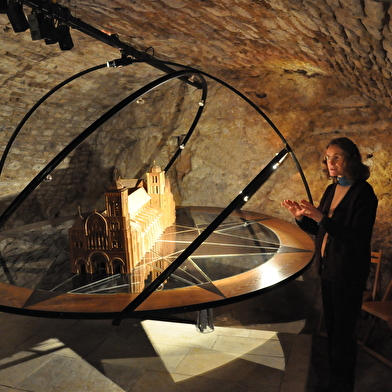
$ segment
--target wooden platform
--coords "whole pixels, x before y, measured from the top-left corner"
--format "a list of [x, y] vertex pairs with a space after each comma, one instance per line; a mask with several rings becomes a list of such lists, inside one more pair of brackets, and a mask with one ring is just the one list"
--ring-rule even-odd
[[[285, 281], [296, 277], [308, 266], [313, 256], [313, 243], [309, 236], [296, 226], [279, 219], [258, 213], [246, 211], [236, 211], [231, 217], [239, 219], [240, 225], [244, 227], [255, 222], [276, 235], [278, 239], [276, 250], [270, 254], [267, 261], [253, 268], [247, 267], [246, 271], [216, 280], [208, 279], [209, 271], [202, 271], [207, 277], [205, 282], [172, 289], [153, 292], [134, 312], [141, 314], [149, 314], [163, 312], [177, 312], [194, 310], [218, 306], [228, 303], [237, 301], [273, 288]], [[7, 283], [4, 275], [0, 287], [2, 294], [0, 301], [0, 310], [9, 311], [23, 314], [48, 317], [111, 318], [120, 312], [137, 297], [139, 293], [91, 294], [77, 294], [55, 290], [30, 289]], [[217, 257], [225, 256], [235, 258], [246, 255], [249, 250], [249, 246], [237, 246], [237, 252], [241, 249], [242, 254], [233, 252], [233, 236], [226, 236], [226, 243], [214, 245]], [[195, 213], [219, 214], [222, 209], [203, 207], [186, 207]], [[264, 251], [263, 245], [258, 244], [259, 239], [251, 237], [246, 240], [259, 248], [259, 253]], [[1, 232], [2, 237], [6, 238], [8, 232]], [[183, 249], [188, 245], [189, 241], [182, 244]], [[230, 250], [225, 252], [221, 250], [225, 246]], [[31, 263], [39, 261], [31, 259]], [[39, 226], [34, 224], [35, 229]]]

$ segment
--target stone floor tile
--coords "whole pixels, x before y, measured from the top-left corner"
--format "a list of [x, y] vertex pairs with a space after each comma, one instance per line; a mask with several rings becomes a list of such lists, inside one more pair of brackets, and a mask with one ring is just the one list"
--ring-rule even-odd
[[241, 356], [241, 358], [247, 361], [253, 362], [264, 366], [280, 370], [285, 371], [286, 361], [287, 360], [283, 357], [274, 357], [266, 355], [259, 355], [245, 354]]
[[32, 351], [26, 351], [14, 352], [13, 354], [6, 357], [1, 356], [0, 363], [0, 385], [11, 387], [15, 387], [36, 372], [36, 370], [47, 364], [52, 359], [54, 355], [53, 353], [46, 355], [43, 353]]
[[206, 334], [198, 333], [193, 325], [189, 324], [184, 324], [180, 326], [176, 325], [181, 323], [157, 322], [151, 322], [147, 320], [142, 322], [142, 325], [146, 334], [151, 342], [156, 342], [154, 341], [163, 342], [169, 344], [189, 347], [204, 348], [211, 348], [219, 336], [213, 332]]
[[101, 363], [94, 366], [106, 377], [125, 391], [127, 392], [130, 391], [146, 371], [144, 368], [135, 368], [121, 364]]
[[157, 353], [164, 364], [166, 369], [170, 372], [172, 372], [177, 368], [179, 364], [189, 352], [189, 348], [185, 346], [176, 346], [154, 342], [154, 348]]
[[123, 389], [118, 386], [85, 361], [72, 358], [57, 357], [53, 358], [17, 386], [19, 388], [34, 392], [68, 392], [72, 391], [95, 392], [99, 391], [112, 392], [123, 392]]
[[134, 353], [132, 356], [106, 357], [105, 356], [99, 357], [98, 362], [94, 359], [88, 361], [91, 363], [101, 363], [103, 367], [109, 364], [115, 366], [124, 366], [155, 371], [167, 371], [166, 367], [164, 363], [160, 357], [156, 354], [152, 355], [147, 355], [143, 352]]
[[213, 347], [214, 350], [231, 353], [241, 354], [239, 355], [248, 354], [279, 357], [284, 356], [279, 340], [269, 340], [259, 339], [253, 338], [253, 339], [241, 337], [225, 336], [219, 336], [216, 342]]
[[218, 391], [231, 392], [279, 392], [279, 386], [250, 385], [246, 383], [228, 380], [225, 380], [223, 385], [222, 380], [213, 378], [197, 377], [187, 378], [181, 381], [174, 382], [172, 378], [167, 374], [152, 372], [146, 372], [129, 392], [149, 392], [154, 391], [177, 392], [214, 392]]
[[277, 340], [278, 339], [277, 332], [274, 331], [264, 330], [250, 329], [249, 332], [249, 337], [252, 338], [256, 338], [268, 340], [273, 339]]
[[191, 349], [189, 353], [176, 369], [174, 373], [192, 376], [200, 376], [208, 378], [215, 378], [220, 379], [225, 382], [229, 380], [238, 382], [241, 381], [248, 383], [250, 385], [264, 383], [273, 386], [279, 386], [283, 377], [283, 371], [264, 366], [256, 363], [252, 361], [248, 361], [238, 356], [231, 354], [208, 350], [198, 349]]
[[63, 331], [52, 331], [49, 334], [45, 331], [40, 331], [36, 334], [30, 337], [18, 346], [17, 349], [24, 350], [28, 350], [32, 348], [42, 351], [57, 351], [58, 355], [82, 358], [84, 357], [106, 339], [107, 339], [106, 334], [99, 333], [93, 330], [85, 330], [75, 334], [75, 330], [73, 328]]
[[192, 375], [196, 376], [205, 373], [210, 372], [221, 366], [222, 366], [235, 360], [238, 356], [234, 354], [226, 353], [215, 351], [197, 348], [192, 348], [184, 358], [179, 365], [175, 370], [176, 373]]
[[251, 334], [252, 330], [247, 329], [243, 328], [239, 328], [221, 327], [215, 327], [213, 332], [220, 336], [230, 336], [249, 337]]
[[[65, 328], [56, 328], [57, 323], [52, 324], [52, 320], [47, 320], [47, 327], [42, 329], [43, 325], [41, 320], [32, 319], [31, 330], [19, 323], [18, 335], [12, 335], [19, 344], [18, 348], [4, 347], [0, 349], [0, 354], [5, 362], [0, 362], [0, 386], [18, 389], [31, 392], [65, 392], [76, 391], [135, 392], [156, 390], [169, 391], [205, 392], [221, 390], [224, 384], [224, 392], [279, 392], [284, 383], [286, 355], [291, 355], [292, 343], [287, 335], [274, 332], [254, 331], [248, 328], [217, 327], [212, 333], [206, 334], [197, 333], [194, 324], [162, 321], [151, 321], [123, 320], [119, 329], [106, 320], [81, 320], [67, 324]], [[7, 376], [8, 384], [4, 384], [2, 375]], [[155, 387], [149, 389], [153, 385], [163, 385], [162, 389]], [[49, 386], [45, 391], [44, 379]], [[27, 357], [32, 351], [35, 357]], [[11, 325], [17, 320], [12, 317]]]

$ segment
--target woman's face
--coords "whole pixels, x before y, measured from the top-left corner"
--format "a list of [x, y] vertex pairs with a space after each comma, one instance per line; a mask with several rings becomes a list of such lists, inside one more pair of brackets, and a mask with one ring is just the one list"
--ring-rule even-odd
[[345, 159], [344, 154], [342, 149], [336, 145], [331, 145], [327, 148], [325, 157], [329, 174], [332, 177], [339, 176], [344, 176], [344, 167]]

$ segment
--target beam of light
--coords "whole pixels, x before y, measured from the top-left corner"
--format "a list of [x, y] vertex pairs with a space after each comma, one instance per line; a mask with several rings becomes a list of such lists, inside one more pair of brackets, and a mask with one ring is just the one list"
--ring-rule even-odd
[[285, 356], [276, 332], [241, 328], [215, 327], [214, 333], [204, 334], [196, 332], [196, 327], [190, 324], [145, 320], [141, 324], [155, 351], [162, 361], [175, 383], [210, 372], [238, 360], [248, 361], [284, 372], [285, 368]]

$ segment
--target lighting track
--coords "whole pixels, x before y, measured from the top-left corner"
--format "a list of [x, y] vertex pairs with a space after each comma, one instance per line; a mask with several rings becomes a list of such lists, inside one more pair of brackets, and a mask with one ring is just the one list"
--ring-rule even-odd
[[[172, 68], [145, 52], [138, 50], [131, 45], [120, 40], [117, 34], [108, 34], [84, 22], [80, 19], [73, 16], [68, 8], [50, 0], [21, 0], [20, 2], [29, 7], [35, 12], [39, 12], [52, 18], [99, 41], [119, 50], [121, 53], [123, 58], [130, 56], [135, 59], [140, 60], [166, 73], [176, 72], [177, 70]], [[183, 78], [184, 81], [198, 89], [202, 88], [202, 85], [196, 80], [189, 78]]]

